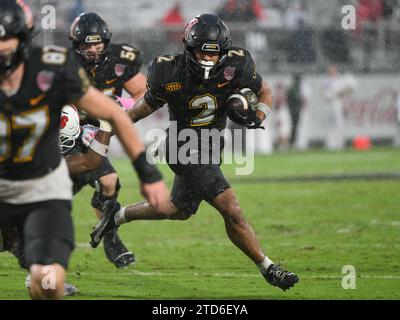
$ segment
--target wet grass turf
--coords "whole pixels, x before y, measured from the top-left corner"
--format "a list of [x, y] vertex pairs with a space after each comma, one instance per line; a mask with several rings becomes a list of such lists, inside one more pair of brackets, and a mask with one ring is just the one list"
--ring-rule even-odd
[[[224, 166], [223, 170], [231, 180], [247, 219], [253, 227], [266, 253], [272, 260], [282, 263], [284, 267], [298, 274], [301, 280], [295, 287], [285, 292], [267, 284], [254, 264], [235, 247], [226, 236], [223, 220], [215, 210], [206, 203], [202, 204], [197, 215], [185, 221], [135, 221], [120, 227], [120, 236], [137, 257], [137, 263], [126, 270], [116, 269], [104, 256], [102, 244], [96, 250], [89, 247], [89, 232], [97, 220], [89, 205], [93, 190], [86, 188], [75, 198], [73, 211], [77, 247], [71, 258], [68, 281], [76, 285], [80, 291], [79, 295], [67, 299], [400, 299], [400, 180], [359, 180], [268, 183], [252, 179], [261, 177], [326, 175], [400, 171], [400, 150], [389, 148], [377, 148], [367, 152], [357, 152], [350, 150], [340, 152], [312, 151], [301, 153], [295, 152], [256, 157], [253, 176], [235, 177], [234, 166]], [[28, 299], [24, 286], [25, 272], [19, 268], [15, 259], [9, 253], [0, 253], [0, 299]], [[119, 173], [123, 184], [120, 200], [123, 205], [141, 200], [137, 187], [137, 179], [128, 161], [114, 158], [113, 162]], [[350, 264], [356, 268], [356, 289], [342, 289], [342, 267]], [[166, 166], [161, 166], [169, 186], [172, 186], [172, 174]]]

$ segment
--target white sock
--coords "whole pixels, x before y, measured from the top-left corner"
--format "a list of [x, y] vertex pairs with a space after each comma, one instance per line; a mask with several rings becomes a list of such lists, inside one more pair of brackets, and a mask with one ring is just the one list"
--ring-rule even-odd
[[117, 226], [118, 226], [127, 222], [125, 219], [125, 207], [122, 207], [114, 216], [114, 221]]
[[259, 263], [256, 264], [262, 274], [264, 274], [266, 273], [269, 266], [273, 264], [275, 264], [266, 256], [265, 256], [263, 261]]

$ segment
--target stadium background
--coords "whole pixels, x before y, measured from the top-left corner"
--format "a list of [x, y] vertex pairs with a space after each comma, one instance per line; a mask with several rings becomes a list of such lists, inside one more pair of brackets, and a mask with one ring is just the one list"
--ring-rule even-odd
[[[259, 0], [257, 4], [255, 17], [239, 15], [226, 23], [231, 27], [234, 44], [245, 47], [251, 52], [260, 73], [275, 89], [278, 82], [289, 88], [293, 73], [301, 73], [311, 89], [307, 123], [303, 124], [306, 140], [303, 147], [282, 151], [277, 148], [276, 134], [272, 114], [267, 131], [256, 137], [255, 173], [248, 177], [235, 177], [234, 166], [224, 166], [248, 218], [269, 255], [300, 275], [301, 281], [296, 288], [284, 293], [266, 285], [254, 266], [233, 247], [225, 235], [222, 221], [209, 206], [203, 204], [197, 216], [185, 222], [135, 222], [120, 229], [124, 241], [137, 255], [139, 263], [127, 270], [117, 270], [105, 260], [102, 248], [95, 250], [88, 247], [88, 233], [96, 221], [90, 209], [91, 189], [86, 189], [75, 198], [74, 207], [77, 248], [73, 256], [68, 280], [77, 285], [80, 291], [79, 299], [215, 299], [399, 299], [400, 278], [399, 267], [400, 203], [398, 197], [400, 169], [400, 153], [395, 144], [399, 136], [398, 101], [400, 63], [400, 7], [398, 1], [371, 1], [387, 4], [378, 16], [362, 20], [362, 12], [357, 11], [357, 29], [345, 31], [341, 26], [343, 6], [349, 4], [360, 10], [359, 4], [366, 1], [350, 0], [321, 1], [317, 0], [289, 1]], [[35, 12], [38, 33], [35, 45], [54, 44], [69, 46], [68, 31], [73, 18], [83, 10], [97, 12], [108, 21], [113, 34], [112, 41], [130, 43], [142, 50], [144, 59], [143, 73], [152, 57], [162, 53], [172, 54], [182, 50], [181, 37], [184, 24], [196, 14], [208, 12], [219, 12], [229, 0], [143, 1], [121, 0], [117, 2], [98, 0], [74, 1], [26, 0]], [[331, 111], [320, 90], [330, 64], [336, 64], [340, 72], [351, 74], [358, 83], [345, 110], [345, 149], [336, 151], [326, 150]], [[23, 287], [24, 275], [11, 255], [2, 252], [0, 259], [0, 299], [27, 299], [27, 294]], [[128, 162], [122, 157], [114, 157], [113, 161], [122, 179], [121, 203], [126, 204], [140, 200], [136, 180]], [[165, 109], [138, 125], [143, 138], [148, 128], [168, 126]], [[42, 30], [41, 22], [47, 11], [40, 11], [47, 5], [56, 7], [56, 30]], [[355, 289], [344, 290], [342, 268], [347, 265], [355, 266], [357, 285]], [[361, 151], [353, 148], [352, 144], [357, 136], [372, 138], [372, 149]], [[168, 168], [161, 166], [170, 187], [172, 176]], [[122, 155], [118, 143], [113, 141], [113, 155]]]
[[[109, 1], [78, 0], [68, 1], [31, 0], [27, 1], [34, 9], [37, 17], [46, 17], [45, 5], [53, 5], [56, 9], [56, 29], [43, 30], [38, 22], [41, 32], [36, 38], [36, 44], [53, 43], [69, 47], [68, 34], [71, 21], [83, 10], [95, 11], [108, 21], [113, 34], [113, 42], [134, 44], [142, 51], [144, 63], [142, 71], [146, 72], [148, 64], [155, 55], [179, 53], [182, 49], [182, 31], [186, 23], [197, 14], [206, 12], [223, 13], [230, 27], [234, 45], [245, 47], [251, 52], [259, 71], [275, 90], [279, 83], [288, 91], [293, 73], [301, 73], [305, 84], [310, 88], [309, 101], [299, 129], [302, 149], [315, 146], [327, 146], [330, 133], [327, 129], [332, 121], [332, 109], [323, 96], [323, 83], [327, 77], [326, 70], [331, 65], [337, 65], [340, 73], [353, 75], [357, 88], [344, 106], [344, 134], [348, 146], [356, 136], [367, 136], [377, 143], [392, 144], [399, 136], [397, 110], [399, 104], [397, 96], [400, 86], [398, 75], [400, 68], [400, 3], [395, 0], [339, 0], [327, 1], [311, 0], [279, 1], [275, 0], [163, 1], [138, 1], [120, 0], [117, 5]], [[273, 113], [268, 122], [270, 129], [258, 135], [255, 145], [256, 152], [271, 153], [277, 146], [276, 121]], [[157, 126], [165, 129], [168, 125], [168, 113], [164, 109], [137, 125], [144, 140], [147, 129]], [[344, 30], [342, 24], [346, 12], [342, 13], [342, 7], [352, 5], [356, 12], [356, 29]], [[238, 3], [243, 3], [246, 10], [238, 11]], [[116, 154], [122, 153], [117, 144], [113, 149]], [[368, 2], [372, 3], [370, 12], [365, 12]]]

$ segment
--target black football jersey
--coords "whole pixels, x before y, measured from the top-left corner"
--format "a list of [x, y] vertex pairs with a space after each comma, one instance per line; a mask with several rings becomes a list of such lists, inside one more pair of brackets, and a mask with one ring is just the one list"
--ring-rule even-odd
[[108, 96], [114, 95], [121, 96], [124, 83], [128, 81], [137, 74], [139, 74], [142, 63], [142, 59], [139, 50], [132, 46], [125, 44], [110, 44], [107, 49], [108, 51], [106, 60], [93, 68], [86, 68], [87, 73], [91, 79], [92, 85], [102, 91]]
[[228, 97], [238, 89], [249, 88], [256, 92], [260, 90], [262, 82], [261, 76], [257, 73], [254, 62], [249, 52], [241, 48], [232, 48], [227, 55], [223, 70], [217, 77], [206, 80], [202, 80], [192, 74], [186, 66], [186, 60], [183, 54], [172, 56], [160, 56], [154, 59], [148, 70], [147, 82], [148, 90], [145, 95], [146, 102], [156, 109], [161, 108], [164, 104], [168, 105], [171, 121], [177, 121], [178, 131], [185, 128], [204, 129], [210, 129], [214, 128], [221, 130], [225, 128], [227, 115], [227, 111], [224, 104]]
[[60, 116], [62, 107], [66, 104], [73, 103], [80, 99], [86, 92], [90, 84], [89, 80], [83, 68], [78, 65], [73, 57], [73, 53], [64, 48], [53, 46], [33, 49], [28, 60], [25, 62], [24, 73], [20, 88], [17, 93], [9, 97], [0, 89], [0, 178], [16, 180], [30, 179], [43, 176], [59, 165], [61, 157], [59, 145]]

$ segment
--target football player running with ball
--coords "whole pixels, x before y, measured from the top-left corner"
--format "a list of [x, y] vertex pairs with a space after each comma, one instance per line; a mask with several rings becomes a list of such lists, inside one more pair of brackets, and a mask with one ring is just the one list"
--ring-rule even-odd
[[[269, 111], [272, 101], [271, 90], [256, 71], [254, 62], [247, 50], [231, 46], [231, 39], [228, 27], [217, 15], [203, 14], [190, 21], [186, 28], [183, 41], [185, 49], [183, 53], [175, 56], [160, 56], [154, 60], [149, 68], [147, 81], [148, 91], [129, 112], [133, 121], [138, 121], [168, 103], [171, 121], [176, 121], [178, 134], [172, 134], [170, 126], [166, 142], [166, 158], [169, 166], [175, 174], [169, 209], [165, 214], [154, 209], [146, 201], [123, 208], [111, 200], [107, 205], [105, 215], [92, 234], [92, 246], [93, 238], [108, 229], [133, 220], [156, 220], [161, 219], [184, 220], [196, 213], [202, 200], [206, 200], [211, 205], [221, 214], [225, 222], [226, 231], [230, 240], [257, 265], [267, 282], [284, 290], [293, 286], [299, 279], [297, 275], [281, 268], [265, 255], [251, 227], [246, 221], [236, 195], [220, 170], [220, 163], [202, 163], [195, 157], [209, 150], [201, 150], [202, 142], [198, 142], [199, 150], [190, 148], [191, 160], [188, 164], [183, 158], [175, 159], [167, 149], [175, 145], [178, 149], [177, 153], [182, 154], [179, 149], [185, 145], [186, 141], [174, 141], [182, 130], [191, 129], [198, 131], [205, 129], [222, 131], [225, 127], [228, 111], [225, 103], [230, 96], [241, 89], [248, 88], [257, 94], [258, 102], [246, 118], [238, 114], [234, 119], [249, 128], [259, 128]], [[214, 148], [210, 144], [212, 153], [220, 154]], [[211, 153], [209, 159], [214, 158]]]
[[[94, 86], [110, 96], [121, 96], [123, 88], [135, 99], [141, 98], [146, 90], [145, 77], [140, 71], [142, 63], [140, 52], [132, 46], [124, 44], [110, 44], [111, 32], [107, 23], [96, 13], [90, 12], [79, 15], [72, 24], [70, 30], [70, 38], [75, 56], [80, 65], [84, 67]], [[96, 188], [91, 203], [99, 220], [102, 215], [101, 210], [106, 201], [112, 199], [116, 200], [121, 186], [116, 171], [106, 157], [97, 169], [81, 175], [74, 175], [72, 179], [74, 183], [74, 193], [79, 192], [86, 184]], [[124, 268], [135, 262], [135, 257], [123, 244], [117, 233], [117, 229], [112, 229], [105, 234], [103, 242], [105, 254], [109, 261], [119, 268]], [[100, 127], [105, 131], [111, 132], [111, 127], [103, 122], [98, 123], [97, 120], [83, 118], [82, 124], [89, 123]], [[81, 152], [81, 144], [78, 143], [68, 154]]]

